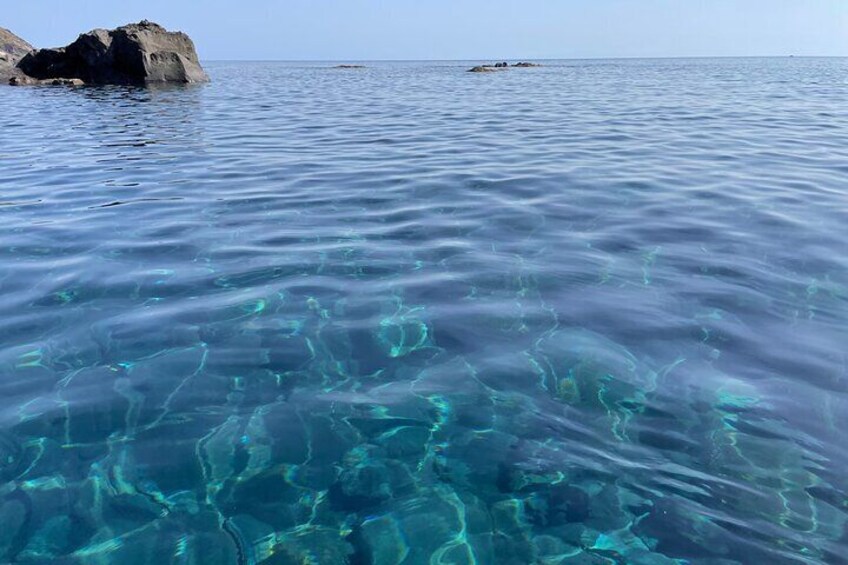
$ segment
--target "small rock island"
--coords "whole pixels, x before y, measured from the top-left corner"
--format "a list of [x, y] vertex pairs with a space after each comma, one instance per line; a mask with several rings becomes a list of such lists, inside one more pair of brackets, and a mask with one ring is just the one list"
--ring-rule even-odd
[[478, 73], [491, 72], [508, 69], [510, 66], [518, 68], [540, 67], [543, 65], [529, 62], [519, 62], [512, 65], [506, 62], [499, 62], [494, 64], [486, 64], [473, 67], [467, 72]]
[[59, 85], [108, 84], [130, 85], [154, 83], [192, 83], [209, 82], [209, 77], [201, 67], [193, 41], [185, 33], [168, 31], [158, 24], [144, 20], [136, 24], [130, 24], [113, 30], [97, 29], [81, 35], [67, 47], [34, 50], [29, 44], [0, 27], [0, 79], [14, 85], [46, 84]]

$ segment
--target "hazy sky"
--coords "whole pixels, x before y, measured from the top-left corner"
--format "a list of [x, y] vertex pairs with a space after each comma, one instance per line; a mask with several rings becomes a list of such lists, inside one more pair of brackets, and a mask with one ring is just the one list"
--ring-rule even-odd
[[68, 43], [79, 33], [97, 27], [110, 27], [147, 18], [171, 28], [184, 30], [194, 38], [202, 59], [354, 60], [359, 59], [473, 59], [764, 55], [848, 55], [848, 0], [195, 0], [87, 0], [73, 3], [66, 0], [30, 0], [14, 2], [0, 13], [0, 23], [37, 46], [56, 46]]

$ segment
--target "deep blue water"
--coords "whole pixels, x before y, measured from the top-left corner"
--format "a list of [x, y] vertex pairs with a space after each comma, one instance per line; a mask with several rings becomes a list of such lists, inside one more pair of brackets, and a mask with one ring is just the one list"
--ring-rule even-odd
[[336, 70], [328, 64], [209, 63], [212, 84], [190, 88], [2, 88], [0, 124], [0, 555], [1, 563], [146, 564], [614, 564], [845, 563], [848, 548], [848, 59], [759, 59], [550, 62], [544, 67], [473, 76], [467, 63], [374, 63], [364, 70]]

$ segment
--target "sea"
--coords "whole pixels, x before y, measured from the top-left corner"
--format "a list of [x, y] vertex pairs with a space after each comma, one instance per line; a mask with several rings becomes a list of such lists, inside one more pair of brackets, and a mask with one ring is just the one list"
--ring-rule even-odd
[[478, 62], [364, 62], [365, 69], [339, 69], [334, 63], [206, 62], [212, 83], [185, 87], [2, 87], [0, 121], [0, 563], [315, 565], [641, 564], [645, 565], [840, 564], [848, 558], [848, 58], [780, 58], [541, 61], [543, 66], [477, 74], [465, 72]]

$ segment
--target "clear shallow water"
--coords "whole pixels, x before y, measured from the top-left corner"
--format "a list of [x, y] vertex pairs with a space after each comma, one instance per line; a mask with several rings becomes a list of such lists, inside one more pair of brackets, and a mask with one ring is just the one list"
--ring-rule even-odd
[[0, 563], [648, 563], [839, 563], [848, 551], [848, 243], [848, 61], [841, 58], [568, 62], [487, 75], [464, 74], [470, 63], [373, 64], [367, 70], [339, 71], [320, 64], [208, 64], [214, 83], [196, 88], [3, 89], [0, 140]]

